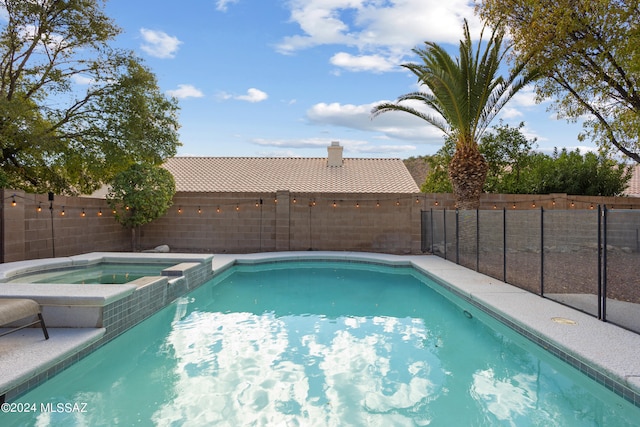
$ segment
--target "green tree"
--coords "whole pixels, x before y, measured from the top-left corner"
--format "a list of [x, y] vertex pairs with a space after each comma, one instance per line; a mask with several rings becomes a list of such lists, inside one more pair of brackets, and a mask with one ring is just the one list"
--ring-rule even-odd
[[453, 189], [449, 178], [448, 167], [455, 152], [455, 141], [450, 138], [445, 138], [445, 141], [442, 147], [433, 155], [428, 158], [427, 162], [429, 166], [429, 171], [425, 180], [421, 187], [421, 191], [427, 193], [452, 193]]
[[[526, 179], [530, 160], [534, 153], [532, 149], [535, 143], [535, 139], [529, 141], [522, 133], [523, 121], [515, 128], [501, 121], [483, 135], [478, 147], [480, 152], [486, 160], [488, 165], [487, 175], [484, 187], [484, 192], [497, 193], [520, 193]], [[421, 188], [422, 192], [433, 192], [446, 193], [452, 191], [447, 169], [449, 163], [455, 152], [455, 142], [447, 137], [444, 144], [435, 155], [431, 156], [428, 161], [430, 168], [430, 172]]]
[[132, 233], [132, 249], [136, 251], [136, 231], [140, 226], [152, 221], [165, 214], [171, 205], [175, 191], [175, 183], [172, 174], [161, 166], [146, 164], [135, 164], [115, 176], [111, 184], [110, 189], [106, 197], [108, 204], [116, 212], [115, 217], [118, 222], [125, 227], [130, 228]]
[[[579, 150], [572, 151], [555, 149], [553, 155], [548, 155], [534, 151], [535, 139], [529, 140], [522, 134], [523, 122], [515, 128], [501, 122], [483, 136], [479, 145], [479, 150], [487, 160], [489, 168], [484, 189], [486, 192], [512, 194], [536, 194], [565, 193], [575, 195], [590, 195], [613, 196], [621, 195], [627, 187], [632, 171], [628, 166], [609, 157], [590, 152], [582, 155]], [[429, 159], [430, 172], [421, 188], [423, 192], [452, 192], [446, 171], [447, 164], [454, 152], [455, 146], [451, 140], [446, 140], [442, 148]]]
[[[392, 111], [400, 111], [415, 115], [442, 130], [446, 136], [455, 141], [455, 151], [448, 168], [457, 207], [464, 209], [477, 208], [488, 167], [478, 148], [478, 142], [487, 127], [512, 96], [536, 77], [536, 72], [525, 72], [526, 60], [516, 64], [505, 78], [498, 72], [505, 56], [510, 49], [510, 45], [503, 45], [505, 31], [500, 25], [494, 28], [488, 41], [483, 42], [482, 33], [475, 52], [467, 22], [464, 21], [464, 38], [460, 41], [458, 58], [454, 59], [442, 46], [432, 42], [425, 42], [426, 48], [412, 50], [423, 62], [402, 65], [417, 76], [418, 82], [428, 90], [415, 92], [400, 96], [395, 103], [380, 103], [371, 110], [373, 116]], [[408, 101], [418, 101], [431, 110], [426, 111], [402, 103]]]
[[539, 154], [532, 156], [526, 176], [526, 181], [521, 189], [523, 193], [541, 194], [558, 193], [565, 193], [573, 195], [612, 196], [620, 196], [626, 188], [631, 177], [632, 170], [623, 163], [619, 163], [612, 159], [592, 152], [588, 152], [582, 155], [579, 150], [569, 151], [563, 148], [560, 152], [556, 149], [551, 156]]
[[175, 99], [167, 99], [159, 91], [155, 77], [132, 52], [112, 48], [109, 44], [121, 30], [103, 13], [103, 0], [0, 0], [0, 120], [0, 166], [9, 185], [31, 191], [74, 194], [91, 192], [134, 163], [145, 162], [158, 165], [164, 158], [175, 155], [178, 145], [177, 103]]
[[516, 47], [515, 51], [530, 58], [528, 66], [540, 70], [542, 78], [537, 82], [537, 93], [540, 99], [551, 98], [555, 100], [552, 107], [563, 117], [572, 120], [588, 117], [584, 122], [584, 132], [579, 135], [580, 139], [591, 138], [604, 152], [615, 148], [636, 162], [640, 162], [640, 92], [638, 85], [640, 81], [640, 10], [637, 0], [583, 0], [579, 1], [567, 0], [484, 0], [478, 8], [481, 16], [491, 22], [507, 25]]
[[536, 139], [528, 140], [522, 133], [524, 122], [520, 123], [517, 127], [512, 127], [500, 121], [498, 125], [493, 126], [492, 131], [487, 133], [482, 137], [479, 148], [489, 165], [484, 191], [491, 193], [521, 193], [522, 186], [525, 178], [526, 169], [533, 153], [533, 149]]

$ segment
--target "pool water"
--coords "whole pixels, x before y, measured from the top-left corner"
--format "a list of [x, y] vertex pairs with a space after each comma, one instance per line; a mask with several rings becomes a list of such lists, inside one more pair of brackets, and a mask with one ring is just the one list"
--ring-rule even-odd
[[175, 263], [154, 264], [114, 263], [100, 263], [95, 265], [86, 267], [79, 267], [31, 273], [13, 279], [8, 283], [41, 283], [64, 284], [124, 284], [145, 276], [160, 276], [163, 270], [175, 264]]
[[45, 425], [277, 426], [637, 426], [640, 410], [461, 300], [454, 303], [428, 279], [409, 268], [395, 268], [353, 263], [281, 263], [249, 267], [234, 267], [17, 400], [22, 403], [81, 405], [84, 412], [38, 412], [31, 414], [0, 414], [0, 425]]

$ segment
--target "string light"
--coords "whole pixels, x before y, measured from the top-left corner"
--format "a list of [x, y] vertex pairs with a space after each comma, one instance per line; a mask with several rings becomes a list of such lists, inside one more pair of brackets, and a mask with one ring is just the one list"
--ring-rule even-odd
[[[446, 209], [450, 209], [449, 202], [443, 203], [439, 200], [425, 200], [414, 194], [396, 195], [385, 199], [374, 198], [362, 200], [339, 200], [344, 207], [349, 204], [353, 207], [367, 209], [378, 208], [389, 203], [394, 203], [392, 198], [396, 197], [395, 206], [406, 206], [410, 208], [419, 206], [424, 202], [433, 206], [441, 206]], [[241, 199], [231, 200], [221, 204], [204, 205], [189, 204], [185, 206], [178, 206], [177, 214], [194, 211], [203, 216], [207, 208], [220, 214], [224, 209], [234, 209], [239, 212], [241, 208], [253, 205], [260, 208], [264, 203], [264, 199]], [[558, 203], [554, 197], [535, 199], [528, 203], [522, 200], [503, 203], [510, 209], [534, 209], [546, 206], [552, 206], [557, 207]], [[317, 205], [338, 208], [338, 199], [321, 198], [302, 198], [307, 201], [306, 206], [313, 207]], [[572, 208], [585, 209], [595, 209], [596, 203], [594, 202], [563, 198], [563, 202]], [[485, 209], [499, 209], [496, 201], [487, 203]], [[32, 208], [40, 212], [42, 203], [35, 200]], [[289, 199], [289, 203], [298, 203], [298, 196]], [[86, 213], [90, 214], [91, 208], [88, 213], [86, 208], [81, 208]], [[101, 211], [96, 211], [98, 216], [103, 216]], [[275, 204], [278, 198], [271, 198]], [[6, 198], [12, 201], [13, 195]], [[114, 208], [112, 214], [117, 215]], [[130, 211], [133, 207], [126, 206]], [[21, 196], [15, 195], [16, 200]], [[632, 208], [628, 204], [625, 208]], [[415, 206], [412, 201], [416, 202]]]
[[86, 215], [84, 208], [83, 208], [81, 213], [81, 217], [85, 217]]
[[41, 212], [42, 210], [41, 202], [39, 202], [38, 206], [36, 210], [38, 211], [36, 212]]
[[65, 208], [66, 207], [62, 206], [61, 216], [65, 216]]
[[13, 195], [12, 198], [12, 204], [11, 202], [12, 207], [15, 207], [17, 204], [15, 197], [15, 195]]

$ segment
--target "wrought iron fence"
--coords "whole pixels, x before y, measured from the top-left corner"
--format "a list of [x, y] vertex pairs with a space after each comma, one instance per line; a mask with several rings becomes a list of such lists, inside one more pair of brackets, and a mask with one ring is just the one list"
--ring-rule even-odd
[[597, 205], [597, 208], [584, 210], [452, 210], [433, 209], [422, 212], [422, 250], [523, 289], [572, 307], [601, 319], [640, 333], [640, 210], [612, 210]]

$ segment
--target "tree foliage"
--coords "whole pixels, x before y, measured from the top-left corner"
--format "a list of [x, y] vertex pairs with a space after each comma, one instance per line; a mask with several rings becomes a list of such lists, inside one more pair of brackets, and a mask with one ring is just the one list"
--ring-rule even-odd
[[445, 141], [442, 147], [433, 155], [428, 158], [427, 162], [429, 166], [429, 171], [425, 180], [421, 187], [421, 191], [427, 193], [452, 193], [453, 189], [449, 178], [448, 167], [455, 152], [455, 142], [449, 138], [445, 138]]
[[103, 0], [0, 0], [0, 166], [9, 185], [31, 191], [75, 194], [91, 192], [134, 163], [159, 164], [164, 158], [175, 155], [178, 142], [177, 101], [162, 96], [155, 77], [132, 52], [111, 48], [110, 43], [121, 31], [103, 12]]
[[[554, 150], [552, 156], [534, 151], [535, 140], [529, 140], [522, 134], [523, 122], [517, 128], [501, 123], [482, 137], [479, 149], [490, 165], [484, 190], [490, 193], [521, 194], [536, 194], [565, 193], [573, 195], [586, 195], [617, 196], [622, 194], [626, 188], [631, 177], [631, 168], [604, 155], [588, 152], [583, 155], [579, 150]], [[450, 192], [450, 185], [444, 171], [453, 152], [452, 142], [445, 142], [442, 148], [429, 161], [431, 170], [421, 189], [425, 192]]]
[[[437, 127], [455, 144], [455, 151], [448, 168], [457, 207], [474, 209], [479, 203], [480, 193], [486, 177], [487, 164], [478, 151], [478, 141], [486, 129], [505, 104], [523, 87], [536, 77], [536, 72], [524, 72], [525, 62], [516, 63], [506, 76], [500, 75], [500, 67], [510, 47], [503, 43], [505, 33], [503, 27], [495, 26], [488, 40], [482, 41], [482, 33], [476, 47], [472, 40], [466, 20], [463, 27], [464, 37], [460, 40], [458, 57], [454, 58], [439, 44], [425, 41], [425, 48], [412, 50], [422, 62], [402, 65], [416, 75], [423, 90], [400, 96], [395, 103], [380, 103], [371, 110], [373, 117], [386, 112], [399, 111], [414, 115]], [[420, 107], [414, 107], [416, 101]]]
[[172, 174], [161, 166], [146, 164], [134, 164], [128, 169], [118, 173], [114, 178], [106, 198], [109, 205], [116, 212], [115, 217], [118, 222], [126, 227], [131, 228], [146, 224], [165, 214], [172, 204], [172, 200], [175, 193], [175, 183]]
[[551, 156], [538, 154], [532, 156], [526, 176], [519, 189], [521, 193], [541, 194], [560, 193], [575, 195], [606, 196], [620, 196], [626, 188], [631, 177], [631, 168], [612, 159], [592, 152], [581, 154], [579, 150], [570, 151], [563, 149], [559, 151], [555, 150]]
[[517, 127], [513, 127], [500, 121], [498, 125], [493, 127], [493, 131], [484, 135], [480, 144], [480, 150], [486, 158], [489, 165], [489, 170], [483, 191], [491, 193], [519, 193], [524, 192], [522, 187], [536, 140], [528, 140], [522, 133], [524, 122], [520, 123]]
[[551, 98], [555, 100], [553, 107], [561, 116], [573, 121], [586, 117], [580, 139], [591, 138], [603, 151], [618, 150], [636, 162], [640, 162], [640, 38], [640, 7], [637, 0], [553, 0], [484, 0], [478, 8], [481, 16], [491, 22], [499, 22], [507, 25], [513, 38], [518, 54], [530, 58], [529, 66], [540, 70], [543, 78], [537, 83], [537, 93], [540, 99]]

